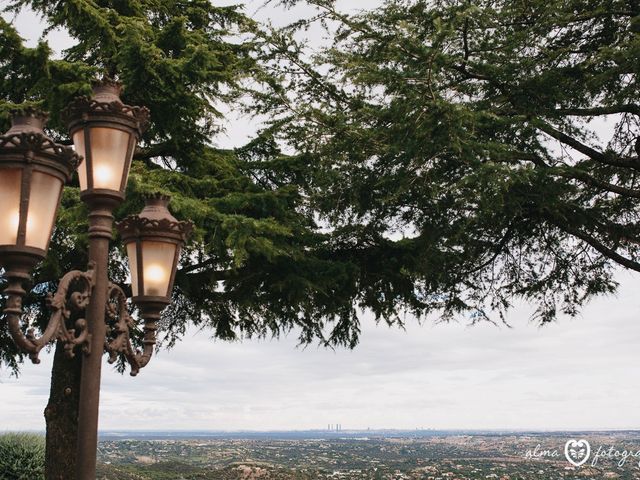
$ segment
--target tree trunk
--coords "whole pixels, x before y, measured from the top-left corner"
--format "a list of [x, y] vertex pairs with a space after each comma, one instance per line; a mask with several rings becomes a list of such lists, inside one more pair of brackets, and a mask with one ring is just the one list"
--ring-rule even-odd
[[59, 341], [56, 346], [52, 370], [51, 387], [49, 401], [44, 413], [46, 422], [46, 439], [45, 472], [46, 480], [73, 480], [75, 475], [76, 449], [76, 444], [78, 421], [79, 393], [82, 354], [78, 352], [73, 359], [68, 359], [65, 355], [64, 346]]

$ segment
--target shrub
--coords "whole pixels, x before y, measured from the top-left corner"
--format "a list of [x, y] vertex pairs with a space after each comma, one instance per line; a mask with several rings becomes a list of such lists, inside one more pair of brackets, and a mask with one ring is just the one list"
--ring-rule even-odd
[[0, 436], [0, 480], [39, 480], [44, 479], [45, 453], [45, 441], [43, 436], [35, 434], [21, 433], [7, 433]]

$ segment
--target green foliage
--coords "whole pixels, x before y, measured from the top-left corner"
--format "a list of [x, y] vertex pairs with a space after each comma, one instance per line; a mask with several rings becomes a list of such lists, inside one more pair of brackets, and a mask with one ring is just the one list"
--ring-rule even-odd
[[[50, 134], [62, 141], [69, 142], [59, 111], [75, 95], [88, 93], [91, 79], [106, 73], [125, 82], [124, 99], [129, 104], [147, 106], [151, 111], [151, 124], [135, 153], [125, 202], [115, 215], [119, 219], [142, 208], [144, 194], [158, 190], [171, 195], [174, 216], [195, 221], [197, 234], [181, 259], [172, 306], [167, 310], [162, 327], [165, 340], [170, 344], [180, 338], [189, 323], [211, 328], [216, 336], [227, 339], [284, 334], [294, 329], [303, 343], [318, 340], [323, 344], [355, 346], [359, 330], [355, 302], [393, 314], [397, 298], [392, 295], [383, 301], [375, 294], [380, 277], [393, 272], [407, 287], [410, 283], [391, 266], [367, 266], [380, 250], [375, 244], [370, 251], [354, 251], [344, 246], [340, 235], [327, 234], [303, 191], [315, 169], [310, 164], [285, 156], [270, 138], [261, 136], [240, 149], [229, 151], [214, 148], [215, 136], [222, 131], [221, 106], [237, 109], [249, 86], [264, 82], [275, 85], [280, 81], [257, 63], [259, 28], [236, 7], [217, 7], [206, 1], [62, 1], [16, 0], [8, 3], [8, 11], [30, 8], [40, 14], [48, 28], [60, 28], [70, 33], [74, 44], [55, 59], [44, 39], [34, 48], [26, 48], [12, 26], [5, 22], [0, 37], [3, 55], [0, 64], [0, 99], [5, 110], [35, 102], [51, 112]], [[83, 269], [86, 263], [86, 209], [79, 200], [77, 184], [66, 188], [48, 258], [35, 272], [35, 288], [24, 303], [41, 329], [47, 322], [44, 295], [56, 288], [59, 275], [71, 269]], [[21, 358], [8, 338], [1, 338], [0, 360], [15, 371]], [[124, 284], [127, 271], [122, 251], [116, 248], [111, 259], [111, 280]]]
[[[177, 341], [190, 323], [208, 327], [221, 339], [276, 335], [296, 330], [301, 341], [354, 347], [359, 337], [358, 311], [366, 308], [388, 324], [402, 324], [404, 312], [447, 319], [465, 315], [473, 321], [503, 316], [514, 301], [524, 299], [537, 305], [539, 321], [549, 321], [561, 313], [574, 314], [591, 296], [614, 291], [613, 269], [619, 265], [640, 271], [638, 244], [638, 67], [638, 4], [632, 0], [507, 2], [502, 0], [462, 1], [388, 0], [380, 9], [351, 16], [338, 12], [330, 0], [313, 0], [319, 15], [284, 29], [264, 32], [237, 7], [217, 7], [207, 1], [147, 0], [54, 1], [16, 0], [8, 3], [8, 10], [34, 9], [49, 27], [66, 29], [75, 43], [55, 59], [45, 40], [28, 49], [8, 22], [0, 22], [0, 119], [6, 124], [7, 109], [36, 103], [51, 111], [50, 133], [68, 142], [59, 111], [73, 95], [88, 92], [91, 79], [105, 73], [125, 81], [125, 102], [150, 107], [151, 123], [135, 154], [125, 204], [115, 213], [118, 218], [140, 210], [144, 193], [160, 190], [173, 196], [172, 213], [196, 223], [196, 236], [181, 259], [173, 302], [162, 325], [167, 342]], [[79, 201], [77, 185], [66, 189], [49, 257], [35, 274], [36, 291], [24, 302], [41, 327], [44, 323], [43, 294], [55, 288], [60, 273], [86, 263], [86, 209]], [[213, 147], [222, 129], [221, 110], [244, 106], [248, 115], [265, 114], [272, 121], [246, 146], [230, 151]], [[334, 44], [319, 52], [308, 52], [300, 32], [317, 20], [334, 34]], [[113, 249], [111, 279], [123, 283], [127, 275], [122, 251]], [[20, 360], [8, 338], [0, 338], [2, 362], [15, 370]], [[613, 127], [607, 139], [596, 136], [605, 117]]]
[[[640, 272], [639, 227], [640, 116], [638, 70], [640, 4], [633, 0], [556, 1], [452, 0], [387, 0], [381, 8], [350, 16], [338, 12], [333, 1], [313, 0], [318, 15], [263, 37], [263, 61], [271, 67], [270, 75], [284, 80], [258, 95], [262, 112], [274, 119], [262, 135], [285, 143], [296, 152], [296, 161], [314, 169], [303, 192], [324, 223], [335, 227], [333, 236], [360, 253], [377, 247], [379, 253], [366, 263], [366, 281], [359, 285], [364, 304], [385, 319], [401, 303], [420, 316], [433, 312], [443, 319], [464, 315], [474, 320], [503, 316], [514, 301], [523, 299], [537, 305], [537, 319], [545, 323], [560, 314], [574, 315], [591, 296], [614, 291], [613, 270], [620, 265]], [[300, 38], [313, 22], [322, 22], [333, 33], [334, 43], [320, 52], [309, 52]]]
[[0, 480], [33, 480], [44, 479], [45, 447], [44, 437], [40, 435], [23, 433], [8, 433], [0, 435]]

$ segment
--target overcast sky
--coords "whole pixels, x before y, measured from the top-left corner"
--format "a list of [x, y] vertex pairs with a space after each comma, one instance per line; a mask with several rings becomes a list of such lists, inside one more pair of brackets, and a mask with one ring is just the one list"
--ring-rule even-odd
[[[463, 324], [421, 325], [408, 318], [406, 331], [376, 325], [364, 314], [361, 343], [354, 351], [296, 348], [296, 337], [274, 341], [246, 341], [238, 344], [210, 340], [208, 332], [190, 331], [173, 350], [160, 352], [136, 378], [115, 373], [108, 364], [104, 363], [100, 428], [105, 429], [146, 429], [277, 430], [326, 428], [327, 424], [341, 423], [344, 429], [387, 428], [531, 429], [640, 429], [638, 365], [640, 334], [639, 276], [620, 272], [621, 287], [618, 295], [595, 300], [577, 319], [561, 318], [557, 323], [540, 328], [529, 321], [531, 309], [522, 305], [508, 317], [513, 329], [484, 325], [469, 327]], [[26, 365], [17, 380], [0, 370], [0, 430], [44, 429], [43, 411], [48, 397], [51, 357], [44, 353], [41, 365]], [[302, 9], [287, 13], [273, 9], [258, 9], [258, 2], [250, 2], [246, 10], [249, 14], [281, 24], [305, 13]], [[226, 146], [240, 143], [250, 132], [246, 122], [230, 115], [228, 135], [218, 141]], [[33, 42], [38, 38], [37, 21], [26, 13], [15, 20], [22, 34]], [[67, 40], [61, 31], [48, 36], [54, 48], [63, 48]], [[364, 3], [354, 0], [340, 2], [344, 8], [355, 8]]]

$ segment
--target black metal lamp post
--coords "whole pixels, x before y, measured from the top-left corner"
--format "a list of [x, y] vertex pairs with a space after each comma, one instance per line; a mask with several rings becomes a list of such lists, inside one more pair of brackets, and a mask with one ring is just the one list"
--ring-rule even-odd
[[[144, 352], [135, 352], [129, 340], [129, 329], [134, 325], [127, 309], [125, 292], [108, 280], [109, 243], [112, 238], [113, 210], [123, 201], [129, 169], [136, 143], [149, 120], [146, 108], [125, 106], [119, 98], [120, 85], [112, 81], [102, 81], [95, 86], [93, 97], [77, 97], [65, 111], [76, 150], [56, 144], [43, 134], [43, 115], [31, 112], [14, 117], [12, 128], [0, 138], [0, 201], [9, 213], [0, 220], [0, 263], [8, 280], [6, 314], [10, 332], [16, 343], [37, 363], [38, 352], [53, 339], [62, 340], [70, 357], [80, 345], [84, 354], [81, 373], [76, 480], [95, 480], [101, 363], [105, 350], [111, 354], [110, 362], [122, 353], [131, 364], [132, 376], [148, 363], [155, 343], [156, 324], [162, 309], [168, 305], [180, 249], [191, 229], [190, 223], [176, 221], [167, 210], [168, 197], [152, 197], [140, 215], [129, 217], [122, 222], [121, 230], [130, 255], [135, 302], [145, 321]], [[87, 272], [71, 271], [62, 278], [57, 293], [49, 300], [53, 313], [42, 338], [36, 338], [31, 328], [24, 334], [20, 322], [24, 282], [30, 279], [31, 270], [46, 254], [63, 186], [79, 165], [81, 199], [89, 206], [89, 268]], [[84, 318], [68, 326], [71, 311], [84, 312]]]

